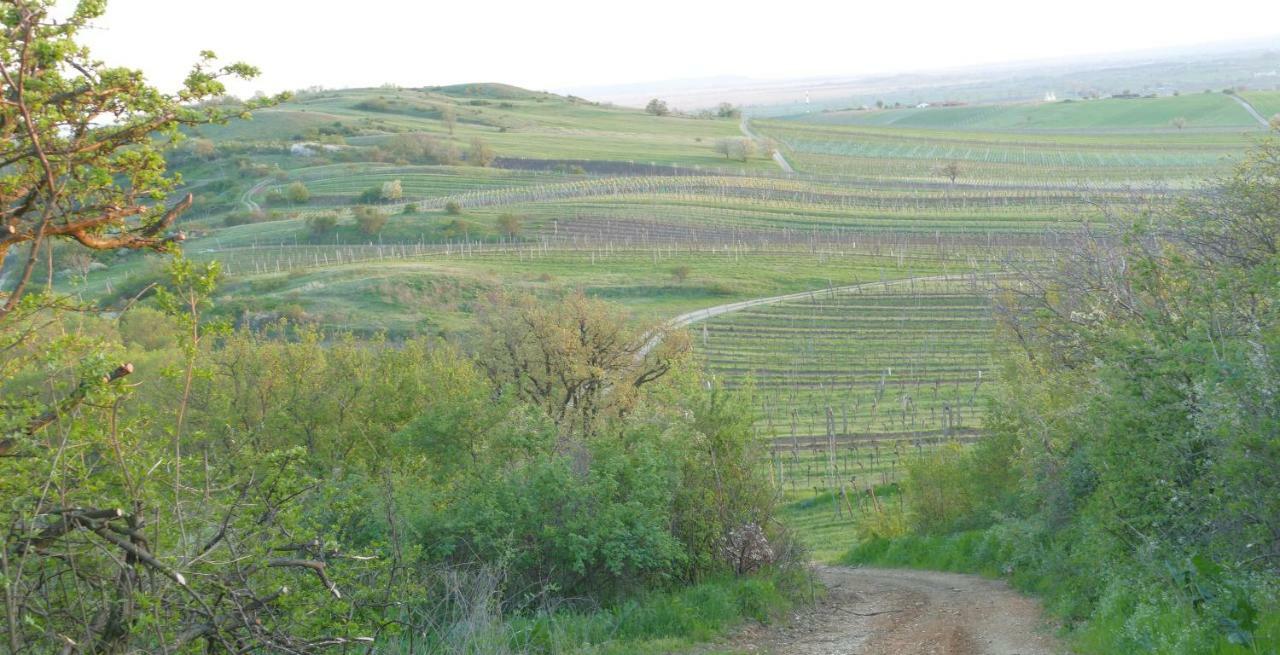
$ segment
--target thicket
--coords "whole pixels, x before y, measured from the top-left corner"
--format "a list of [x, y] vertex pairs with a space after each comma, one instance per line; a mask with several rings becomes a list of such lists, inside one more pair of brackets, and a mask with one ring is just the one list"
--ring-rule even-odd
[[[475, 346], [489, 353], [520, 343], [513, 357], [483, 368], [456, 347], [423, 338], [400, 343], [325, 336], [311, 328], [282, 323], [265, 332], [235, 331], [203, 319], [217, 272], [178, 259], [157, 298], [116, 321], [61, 313], [30, 296], [28, 310], [6, 321], [0, 385], [6, 407], [4, 468], [6, 615], [12, 652], [42, 652], [73, 641], [88, 652], [126, 652], [132, 649], [309, 650], [371, 638], [383, 643], [414, 641], [447, 651], [504, 643], [514, 650], [534, 648], [513, 631], [520, 620], [578, 613], [688, 583], [721, 579], [781, 559], [788, 544], [772, 522], [772, 497], [758, 465], [748, 397], [707, 389], [686, 361], [680, 339], [639, 354], [645, 339], [607, 305], [577, 296], [555, 303], [498, 300], [487, 310], [496, 323]], [[771, 558], [745, 566], [731, 538], [736, 528], [765, 526]], [[555, 361], [554, 377], [517, 375], [516, 368], [533, 356]], [[778, 587], [765, 577], [755, 591], [780, 598]]]
[[850, 553], [850, 560], [984, 570], [1041, 592], [1074, 631], [1077, 643], [1085, 652], [1277, 652], [1280, 640], [1280, 416], [1280, 147], [1273, 139], [1252, 150], [1232, 175], [1171, 209], [1125, 217], [1123, 230], [1083, 236], [1051, 272], [1032, 271], [997, 294], [1002, 338], [1011, 346], [984, 440], [970, 451], [942, 451], [916, 461], [905, 481], [907, 536], [866, 542]]

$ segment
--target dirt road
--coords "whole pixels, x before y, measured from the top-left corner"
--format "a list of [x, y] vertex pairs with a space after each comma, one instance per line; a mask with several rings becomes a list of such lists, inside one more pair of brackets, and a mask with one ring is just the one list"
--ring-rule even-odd
[[735, 650], [778, 655], [1044, 655], [1066, 652], [1045, 623], [1037, 602], [1010, 589], [1005, 583], [973, 576], [935, 572], [819, 566], [815, 569], [828, 594], [786, 625], [778, 628], [752, 627], [735, 636], [728, 645]]
[[[771, 155], [772, 159], [776, 162], [785, 174], [794, 174], [795, 171], [779, 150], [774, 150]], [[749, 126], [749, 119], [744, 117], [740, 123], [740, 129], [744, 136], [750, 139], [758, 141], [758, 137]]]
[[1265, 128], [1271, 127], [1268, 119], [1261, 115], [1251, 103], [1235, 94], [1228, 95], [1239, 104], [1259, 123]]

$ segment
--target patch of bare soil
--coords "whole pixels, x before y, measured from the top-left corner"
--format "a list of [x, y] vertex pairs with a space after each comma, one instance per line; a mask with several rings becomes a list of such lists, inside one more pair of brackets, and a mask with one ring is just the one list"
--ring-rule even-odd
[[938, 572], [818, 566], [814, 570], [829, 592], [813, 607], [806, 609], [785, 626], [775, 628], [749, 627], [730, 640], [731, 647], [749, 652], [783, 655], [1047, 655], [1067, 651], [1052, 635], [1052, 627], [1044, 621], [1038, 602], [1016, 592], [1002, 582], [973, 576]]

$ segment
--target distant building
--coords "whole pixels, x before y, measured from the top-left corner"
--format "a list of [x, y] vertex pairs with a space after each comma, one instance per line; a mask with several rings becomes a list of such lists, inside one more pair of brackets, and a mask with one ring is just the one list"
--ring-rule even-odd
[[1056, 93], [1053, 91], [1047, 91], [1044, 96], [1044, 102], [1056, 102], [1057, 100]]
[[927, 108], [931, 105], [927, 102], [920, 102], [922, 103], [918, 103], [915, 107], [920, 109]]

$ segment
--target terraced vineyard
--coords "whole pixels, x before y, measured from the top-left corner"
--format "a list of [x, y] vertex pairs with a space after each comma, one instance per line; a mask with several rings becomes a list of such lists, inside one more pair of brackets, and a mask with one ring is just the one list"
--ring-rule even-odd
[[988, 302], [991, 280], [981, 275], [914, 278], [813, 292], [787, 300], [717, 316], [692, 326], [697, 349], [705, 356], [707, 369], [729, 386], [753, 385], [760, 403], [757, 430], [771, 439], [780, 478], [804, 485], [834, 457], [842, 472], [867, 471], [890, 453], [902, 454], [948, 440], [966, 440], [976, 435], [982, 418], [984, 380], [990, 380], [993, 324]]

